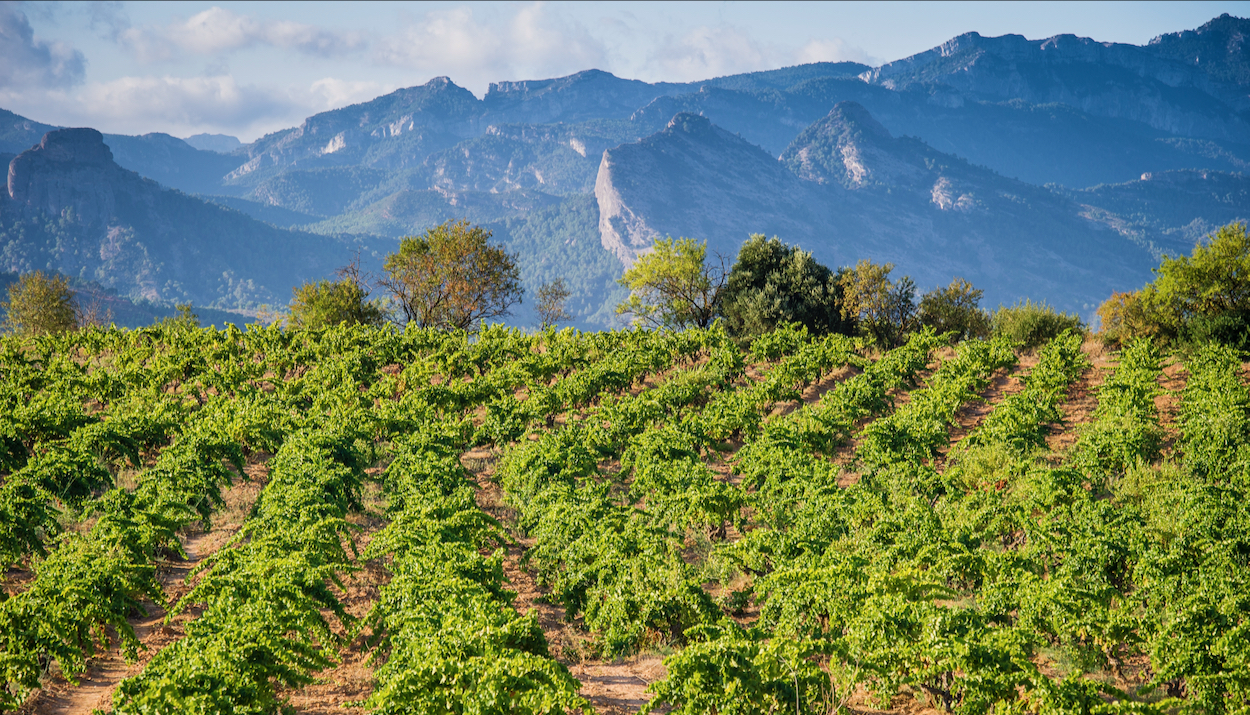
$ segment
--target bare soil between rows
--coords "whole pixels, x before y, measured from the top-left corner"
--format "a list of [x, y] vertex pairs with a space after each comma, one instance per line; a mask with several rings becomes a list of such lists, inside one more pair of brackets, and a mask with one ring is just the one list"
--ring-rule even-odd
[[[185, 636], [185, 624], [200, 615], [200, 609], [192, 605], [165, 623], [167, 612], [163, 605], [146, 600], [141, 604], [147, 613], [128, 620], [141, 644], [137, 661], [128, 664], [118, 648], [116, 634], [110, 631], [111, 647], [92, 658], [85, 673], [78, 675], [78, 686], [72, 684], [57, 670], [50, 673], [43, 687], [33, 693], [18, 712], [24, 715], [89, 715], [96, 710], [111, 711], [113, 692], [123, 679], [138, 674], [157, 652]], [[188, 577], [198, 564], [229, 542], [246, 520], [252, 507], [268, 479], [267, 463], [270, 455], [257, 453], [252, 455], [245, 466], [246, 479], [240, 479], [221, 493], [225, 503], [214, 516], [211, 529], [205, 533], [192, 526], [182, 538], [186, 560], [172, 560], [157, 564], [160, 583], [171, 604], [176, 604], [191, 588]]]

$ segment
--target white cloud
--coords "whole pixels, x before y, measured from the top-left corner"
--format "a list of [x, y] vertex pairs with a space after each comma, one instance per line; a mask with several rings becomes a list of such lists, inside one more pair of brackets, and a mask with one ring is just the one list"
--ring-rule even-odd
[[0, 88], [9, 89], [20, 87], [68, 87], [79, 83], [83, 80], [85, 61], [83, 54], [62, 42], [48, 42], [37, 39], [26, 15], [13, 3], [0, 3]]
[[285, 113], [293, 104], [287, 97], [253, 86], [239, 86], [231, 76], [181, 78], [177, 77], [123, 77], [112, 81], [84, 86], [75, 98], [85, 107], [89, 107], [102, 119], [114, 121], [142, 117], [157, 126], [190, 125], [248, 124], [271, 115]]
[[258, 46], [269, 46], [321, 57], [339, 56], [364, 48], [367, 44], [366, 38], [359, 32], [335, 32], [293, 21], [260, 20], [248, 15], [241, 15], [219, 7], [212, 7], [185, 20], [172, 23], [165, 27], [144, 27], [117, 26], [117, 20], [113, 21], [115, 39], [144, 62], [165, 62], [179, 57], [185, 53], [214, 56]]
[[307, 91], [297, 91], [295, 96], [301, 98], [302, 103], [318, 112], [338, 108], [352, 104], [370, 100], [397, 88], [374, 81], [351, 81], [332, 78], [325, 78], [314, 81]]
[[783, 53], [776, 48], [756, 42], [746, 32], [730, 26], [700, 26], [692, 29], [680, 38], [667, 37], [660, 45], [651, 57], [651, 63], [659, 66], [658, 75], [669, 81], [692, 81], [733, 74], [773, 68], [783, 65]]
[[828, 40], [813, 39], [797, 52], [796, 61], [801, 64], [820, 62], [857, 62], [874, 66], [881, 64], [880, 60], [869, 55], [866, 51], [859, 47], [851, 45], [841, 38], [836, 37]]
[[373, 98], [395, 88], [380, 83], [322, 78], [308, 85], [286, 88], [241, 84], [229, 75], [185, 78], [166, 76], [124, 77], [101, 83], [87, 83], [70, 92], [56, 90], [37, 92], [0, 90], [0, 105], [33, 119], [63, 126], [91, 126], [107, 133], [140, 134], [156, 131], [182, 136], [206, 132], [231, 134], [248, 141], [266, 133], [297, 125], [312, 114]]
[[603, 68], [607, 61], [603, 45], [582, 26], [552, 14], [543, 3], [522, 6], [502, 23], [479, 22], [469, 7], [431, 12], [378, 44], [376, 58], [379, 63], [409, 68], [416, 75], [449, 75], [458, 83], [481, 93], [492, 80], [543, 78], [564, 75], [590, 68]]

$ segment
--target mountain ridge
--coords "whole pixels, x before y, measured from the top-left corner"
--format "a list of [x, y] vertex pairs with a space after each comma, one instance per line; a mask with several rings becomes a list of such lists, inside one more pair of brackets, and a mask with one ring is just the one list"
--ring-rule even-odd
[[[445, 77], [308, 117], [301, 123], [223, 152], [157, 132], [135, 137], [102, 135], [115, 166], [155, 181], [90, 179], [91, 148], [73, 172], [47, 170], [65, 184], [62, 201], [24, 203], [0, 196], [0, 269], [61, 268], [139, 295], [239, 307], [282, 301], [292, 281], [330, 275], [342, 252], [363, 248], [362, 259], [374, 269], [399, 238], [445, 220], [465, 218], [486, 227], [519, 258], [527, 291], [563, 275], [575, 284], [579, 326], [611, 324], [616, 275], [657, 237], [672, 234], [707, 239], [712, 250], [731, 258], [748, 234], [763, 232], [806, 247], [831, 266], [864, 258], [891, 262], [922, 282], [947, 282], [953, 274], [985, 282], [987, 299], [1041, 298], [1087, 314], [1099, 296], [1149, 280], [1149, 267], [1162, 256], [1186, 251], [1205, 229], [1250, 215], [1245, 173], [1250, 161], [1250, 90], [1244, 82], [1246, 20], [1222, 15], [1194, 31], [1166, 34], [1141, 47], [1061, 35], [1041, 40], [967, 33], [925, 52], [875, 68], [855, 63], [816, 63], [684, 83], [646, 83], [591, 69], [556, 78], [493, 83], [482, 99]], [[10, 165], [57, 128], [0, 111], [0, 157]], [[200, 223], [275, 247], [262, 257], [246, 255], [246, 242], [210, 236]], [[105, 263], [112, 231], [131, 257]], [[196, 226], [186, 241], [170, 228], [189, 221]], [[69, 196], [76, 181], [96, 199]], [[108, 219], [84, 228], [83, 212]]]

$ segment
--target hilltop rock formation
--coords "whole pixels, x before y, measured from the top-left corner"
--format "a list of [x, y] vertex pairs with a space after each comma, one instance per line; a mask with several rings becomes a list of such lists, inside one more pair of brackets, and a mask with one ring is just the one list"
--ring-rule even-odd
[[117, 165], [100, 132], [87, 128], [54, 130], [45, 134], [39, 145], [16, 156], [8, 165], [7, 190], [11, 205], [24, 219], [42, 214], [67, 217], [83, 226], [102, 227], [116, 212], [117, 192], [131, 189], [145, 180], [132, 172], [126, 172]]

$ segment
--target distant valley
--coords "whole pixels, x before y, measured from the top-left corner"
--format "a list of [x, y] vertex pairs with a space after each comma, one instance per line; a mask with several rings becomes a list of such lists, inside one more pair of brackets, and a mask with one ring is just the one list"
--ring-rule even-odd
[[[358, 252], [374, 270], [400, 237], [453, 217], [481, 223], [518, 256], [526, 288], [562, 276], [573, 291], [570, 306], [581, 327], [608, 327], [622, 292], [614, 280], [657, 236], [693, 236], [729, 258], [752, 232], [778, 236], [834, 267], [865, 258], [892, 262], [925, 289], [963, 276], [982, 288], [990, 307], [1030, 296], [1086, 316], [1113, 291], [1139, 287], [1162, 255], [1186, 252], [1208, 231], [1250, 214], [1250, 21], [1224, 15], [1195, 30], [1166, 35], [1140, 47], [1065, 36], [1039, 40], [964, 34], [930, 51], [876, 68], [854, 63], [820, 63], [687, 83], [643, 83], [592, 69], [563, 78], [494, 84], [481, 100], [446, 77], [323, 114], [244, 146], [225, 136], [113, 135], [56, 127], [0, 110], [0, 158], [9, 166], [7, 192], [0, 192], [0, 271], [55, 270], [137, 299], [248, 311], [285, 304], [298, 282], [329, 275]], [[529, 323], [528, 300], [513, 320]]]

